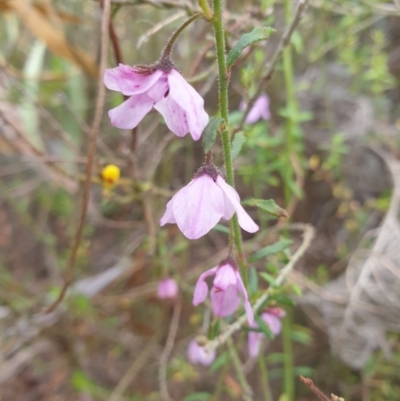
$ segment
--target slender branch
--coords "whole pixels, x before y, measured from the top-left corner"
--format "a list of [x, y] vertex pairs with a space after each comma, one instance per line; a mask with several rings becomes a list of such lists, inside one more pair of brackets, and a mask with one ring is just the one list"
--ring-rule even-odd
[[122, 396], [129, 385], [134, 379], [139, 372], [144, 366], [148, 360], [151, 356], [155, 349], [159, 340], [159, 333], [156, 333], [150, 340], [142, 351], [122, 378], [110, 396], [109, 401], [120, 401]]
[[200, 7], [203, 11], [206, 19], [210, 21], [213, 17], [213, 15], [209, 5], [208, 0], [198, 0], [198, 3]]
[[81, 211], [77, 230], [73, 242], [72, 248], [68, 262], [64, 283], [59, 295], [52, 305], [45, 309], [44, 313], [51, 313], [62, 301], [72, 280], [72, 273], [76, 262], [78, 250], [82, 238], [88, 206], [92, 173], [96, 149], [96, 144], [102, 116], [105, 97], [105, 87], [103, 84], [103, 76], [107, 61], [108, 33], [110, 17], [110, 0], [104, 0], [103, 14], [101, 32], [101, 48], [100, 71], [98, 82], [98, 92], [95, 113], [89, 137], [89, 147], [87, 155], [88, 160], [86, 166], [86, 175], [83, 190]]
[[200, 12], [193, 15], [178, 28], [167, 42], [163, 50], [161, 55], [161, 59], [166, 58], [164, 57], [169, 57], [177, 39], [184, 29], [188, 26], [194, 21], [200, 18], [204, 17], [204, 13]]
[[160, 388], [161, 397], [163, 401], [170, 401], [171, 399], [168, 391], [167, 384], [167, 367], [168, 359], [172, 351], [175, 341], [176, 335], [178, 330], [180, 318], [182, 307], [181, 302], [178, 301], [174, 306], [173, 313], [170, 325], [168, 336], [165, 347], [161, 355], [160, 360], [159, 376]]
[[252, 394], [252, 390], [246, 379], [241, 362], [238, 355], [236, 350], [233, 345], [231, 338], [228, 343], [228, 349], [231, 360], [236, 372], [236, 374], [243, 392], [243, 401], [253, 401]]
[[[275, 279], [277, 286], [281, 286], [285, 282], [286, 278], [292, 270], [297, 262], [304, 254], [310, 245], [315, 233], [314, 229], [311, 225], [301, 224], [291, 225], [291, 229], [298, 229], [303, 231], [303, 242], [280, 273], [276, 280]], [[228, 341], [231, 336], [245, 325], [247, 321], [247, 317], [245, 313], [233, 323], [226, 328], [225, 331], [205, 345], [207, 352], [217, 348]], [[252, 308], [255, 315], [257, 313], [259, 308], [263, 305], [270, 295], [271, 290], [270, 288], [257, 299]]]
[[243, 127], [247, 116], [254, 104], [256, 100], [261, 94], [264, 89], [263, 83], [268, 82], [271, 78], [275, 70], [276, 65], [283, 52], [285, 48], [290, 42], [291, 37], [293, 32], [299, 23], [303, 13], [308, 5], [309, 0], [299, 0], [292, 19], [281, 38], [277, 46], [269, 64], [266, 71], [259, 81], [261, 81], [255, 94], [250, 100], [247, 106], [242, 118], [235, 132], [241, 131]]
[[324, 394], [323, 394], [321, 390], [320, 390], [316, 387], [311, 379], [300, 376], [300, 380], [322, 401], [332, 401]]

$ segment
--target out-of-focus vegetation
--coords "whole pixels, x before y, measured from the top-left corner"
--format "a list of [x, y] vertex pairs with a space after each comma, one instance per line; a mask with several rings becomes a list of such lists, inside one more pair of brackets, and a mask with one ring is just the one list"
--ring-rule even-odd
[[[199, 274], [219, 263], [226, 255], [228, 227], [222, 222], [207, 236], [193, 242], [185, 239], [174, 224], [161, 229], [157, 223], [172, 195], [187, 183], [204, 159], [201, 141], [193, 142], [189, 135], [182, 139], [171, 135], [159, 114], [151, 112], [134, 132], [111, 127], [106, 111], [124, 101], [120, 92], [107, 92], [96, 155], [86, 223], [68, 296], [52, 314], [42, 313], [60, 291], [78, 222], [90, 127], [94, 113], [99, 67], [101, 10], [100, 1], [0, 0], [0, 400], [42, 401], [71, 400], [161, 400], [160, 389], [166, 383], [174, 401], [234, 400], [243, 398], [243, 386], [232, 366], [229, 347], [219, 347], [217, 360], [208, 368], [190, 365], [186, 357], [187, 343], [207, 326], [210, 339], [223, 329], [205, 307], [192, 307], [193, 286]], [[329, 337], [324, 314], [315, 307], [325, 303], [324, 288], [346, 274], [346, 268], [357, 249], [371, 250], [397, 189], [382, 155], [400, 158], [400, 4], [398, 0], [311, 0], [270, 80], [263, 79], [266, 68], [297, 3], [286, 0], [226, 0], [226, 35], [229, 48], [257, 25], [276, 28], [273, 36], [244, 50], [232, 68], [230, 84], [230, 119], [236, 134], [236, 183], [242, 199], [273, 199], [290, 215], [290, 224], [305, 223], [315, 227], [316, 236], [284, 285], [276, 285], [276, 278], [303, 241], [296, 228], [257, 209], [247, 209], [262, 228], [255, 237], [244, 233], [245, 249], [249, 261], [248, 288], [252, 302], [267, 288], [272, 289], [269, 304], [284, 307], [287, 313], [282, 336], [266, 341], [258, 361], [248, 358], [245, 331], [235, 335], [235, 346], [246, 378], [253, 391], [253, 400], [302, 401], [317, 399], [298, 380], [299, 375], [310, 377], [325, 394], [335, 393], [348, 401], [398, 401], [400, 397], [400, 347], [399, 338], [400, 266], [393, 264], [393, 287], [382, 288], [378, 271], [376, 285], [388, 299], [384, 318], [369, 321], [372, 329], [381, 325], [386, 336], [377, 340], [365, 363], [350, 363]], [[125, 65], [153, 63], [158, 57], [167, 37], [198, 8], [197, 1], [113, 0], [112, 23]], [[184, 76], [205, 99], [205, 107], [210, 116], [217, 113], [217, 69], [212, 26], [199, 19], [180, 35], [172, 58]], [[166, 380], [159, 375], [159, 363], [176, 309], [175, 303], [156, 298], [157, 282], [169, 274], [179, 283], [181, 306], [177, 335], [166, 368]], [[245, 125], [239, 102], [248, 102], [261, 86], [270, 99], [271, 119]], [[116, 66], [115, 45], [109, 41], [108, 67]], [[220, 139], [216, 139], [214, 162], [223, 164]], [[304, 300], [310, 292], [322, 297], [312, 305]], [[119, 166], [121, 178], [114, 171], [103, 171], [107, 165]]]

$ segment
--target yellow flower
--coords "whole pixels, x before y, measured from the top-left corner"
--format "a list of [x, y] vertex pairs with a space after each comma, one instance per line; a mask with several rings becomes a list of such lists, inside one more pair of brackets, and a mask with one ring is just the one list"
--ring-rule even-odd
[[111, 187], [115, 185], [119, 181], [120, 175], [120, 170], [118, 166], [111, 164], [109, 164], [104, 167], [101, 172], [101, 178], [105, 187]]

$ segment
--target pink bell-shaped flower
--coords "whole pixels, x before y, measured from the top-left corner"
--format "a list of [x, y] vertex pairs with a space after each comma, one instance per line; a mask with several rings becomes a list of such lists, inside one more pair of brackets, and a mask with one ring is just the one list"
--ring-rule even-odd
[[238, 307], [240, 303], [242, 294], [244, 306], [249, 324], [253, 324], [254, 320], [254, 316], [247, 292], [235, 262], [230, 257], [216, 266], [200, 275], [196, 284], [194, 292], [193, 303], [196, 307], [206, 299], [208, 292], [208, 286], [204, 279], [210, 276], [215, 275], [212, 288], [210, 293], [212, 309], [215, 314], [220, 317], [226, 317], [232, 314]]
[[162, 226], [168, 223], [176, 223], [184, 235], [189, 239], [197, 239], [208, 233], [222, 218], [226, 220], [231, 219], [234, 213], [237, 213], [239, 224], [244, 230], [253, 233], [258, 231], [259, 227], [251, 218], [240, 204], [240, 197], [234, 188], [227, 184], [218, 171], [213, 165], [209, 164], [199, 169], [190, 183], [175, 194], [168, 203], [166, 208], [166, 212], [160, 220], [160, 225]]
[[204, 347], [200, 346], [195, 339], [192, 339], [189, 344], [187, 354], [188, 359], [190, 363], [195, 364], [201, 364], [205, 366], [209, 366], [215, 359], [216, 355], [216, 350], [214, 349], [210, 351], [206, 351]]
[[179, 290], [178, 286], [175, 280], [171, 278], [165, 278], [158, 283], [157, 292], [157, 297], [160, 299], [174, 299], [178, 296]]
[[[263, 313], [261, 313], [260, 317], [267, 325], [270, 329], [273, 335], [276, 336], [280, 334], [282, 328], [282, 324], [281, 320], [286, 314], [284, 310], [278, 307], [266, 308]], [[249, 355], [252, 357], [257, 357], [259, 352], [262, 339], [265, 335], [263, 333], [251, 331], [248, 335], [248, 343]], [[254, 328], [258, 328], [258, 325], [255, 321], [252, 326]]]
[[[259, 97], [257, 99], [247, 115], [245, 122], [248, 124], [253, 124], [261, 119], [265, 120], [269, 120], [271, 116], [269, 106], [269, 98], [265, 93]], [[247, 108], [247, 105], [243, 100], [240, 104], [239, 109], [243, 111]]]
[[200, 139], [203, 130], [210, 119], [204, 109], [204, 100], [182, 76], [168, 58], [165, 58], [153, 66], [136, 66], [132, 67], [121, 64], [118, 67], [106, 70], [104, 76], [104, 83], [108, 89], [121, 92], [124, 96], [131, 96], [127, 100], [117, 107], [109, 111], [109, 116], [113, 126], [123, 129], [134, 129], [153, 107], [162, 114], [169, 129], [178, 136], [184, 137], [189, 131], [194, 140]]

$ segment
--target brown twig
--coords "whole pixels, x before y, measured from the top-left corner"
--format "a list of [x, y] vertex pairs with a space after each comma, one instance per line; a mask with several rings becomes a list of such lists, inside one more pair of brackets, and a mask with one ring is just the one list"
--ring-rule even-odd
[[182, 306], [180, 300], [174, 305], [173, 313], [171, 321], [167, 340], [163, 351], [160, 358], [160, 366], [159, 373], [160, 391], [161, 397], [163, 401], [171, 401], [171, 397], [169, 394], [167, 386], [167, 367], [168, 359], [172, 351], [177, 333], [179, 325], [180, 317]]
[[300, 380], [321, 400], [324, 401], [331, 401], [323, 392], [316, 387], [311, 379], [300, 376]]
[[81, 212], [77, 230], [73, 240], [73, 244], [67, 267], [64, 284], [57, 298], [44, 312], [47, 313], [54, 311], [64, 298], [67, 290], [72, 280], [72, 273], [77, 257], [78, 249], [81, 242], [88, 206], [93, 166], [96, 150], [96, 144], [102, 116], [105, 97], [105, 88], [103, 84], [103, 77], [107, 59], [108, 37], [108, 33], [110, 17], [110, 6], [111, 0], [104, 0], [103, 14], [101, 32], [101, 48], [100, 71], [98, 82], [98, 92], [95, 113], [89, 137], [89, 147], [87, 155], [88, 161], [86, 165], [85, 180], [83, 188], [82, 203]]

